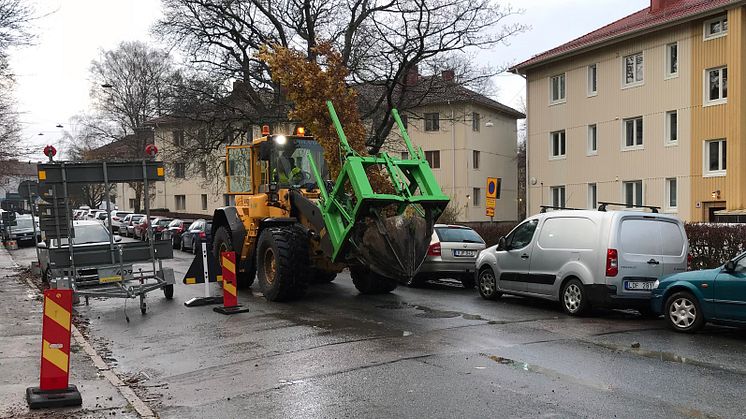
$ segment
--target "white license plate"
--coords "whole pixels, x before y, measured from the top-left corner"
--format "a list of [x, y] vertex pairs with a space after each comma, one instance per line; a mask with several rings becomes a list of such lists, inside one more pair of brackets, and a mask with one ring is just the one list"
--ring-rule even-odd
[[132, 265], [124, 265], [123, 268], [115, 267], [117, 268], [101, 268], [98, 270], [100, 283], [106, 283], [117, 282], [122, 280], [122, 273], [124, 273], [124, 280], [133, 280], [133, 269]]
[[654, 281], [624, 281], [624, 288], [627, 290], [645, 290], [645, 291], [653, 289]]
[[459, 257], [472, 257], [476, 256], [477, 252], [476, 250], [454, 250], [453, 252], [454, 256]]

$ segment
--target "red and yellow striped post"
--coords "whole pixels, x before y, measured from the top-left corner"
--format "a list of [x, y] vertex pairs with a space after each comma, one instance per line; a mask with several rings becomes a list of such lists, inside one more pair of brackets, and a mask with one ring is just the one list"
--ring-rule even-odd
[[236, 256], [235, 252], [222, 252], [220, 255], [220, 261], [222, 277], [223, 291], [223, 307], [216, 307], [212, 310], [224, 314], [233, 314], [250, 311], [238, 304], [237, 295], [236, 264]]
[[40, 386], [27, 389], [27, 400], [30, 408], [73, 406], [81, 405], [83, 401], [75, 385], [69, 385], [70, 347], [73, 291], [68, 289], [49, 289], [44, 291], [42, 331], [42, 343], [40, 377]]

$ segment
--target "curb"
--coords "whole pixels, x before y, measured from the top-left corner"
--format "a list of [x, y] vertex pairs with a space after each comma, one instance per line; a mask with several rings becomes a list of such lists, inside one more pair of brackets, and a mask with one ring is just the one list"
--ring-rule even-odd
[[[145, 419], [154, 419], [158, 417], [155, 414], [142, 399], [140, 399], [131, 387], [124, 383], [110, 367], [100, 356], [73, 323], [72, 328], [72, 334], [75, 341], [84, 351], [89, 357], [101, 375], [105, 377], [110, 384], [115, 387], [125, 400], [132, 406], [139, 417]], [[0, 246], [0, 251], [7, 255], [13, 267], [20, 268], [5, 247]], [[38, 292], [40, 289], [27, 278], [25, 280], [29, 288]]]

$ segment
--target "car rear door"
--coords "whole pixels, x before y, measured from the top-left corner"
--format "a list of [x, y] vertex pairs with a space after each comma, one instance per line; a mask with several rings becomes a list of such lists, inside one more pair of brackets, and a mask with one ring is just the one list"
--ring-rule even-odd
[[[680, 232], [676, 233], [680, 236], [675, 238], [674, 229], [679, 230], [679, 224], [674, 220], [668, 220], [653, 215], [625, 215], [618, 224], [618, 257], [618, 275], [611, 280], [618, 289], [617, 295], [641, 298], [649, 297], [654, 281], [663, 276], [666, 271], [676, 269], [676, 261], [681, 259], [686, 260], [685, 250], [686, 246]], [[667, 240], [676, 239], [671, 243], [664, 243], [664, 235]]]

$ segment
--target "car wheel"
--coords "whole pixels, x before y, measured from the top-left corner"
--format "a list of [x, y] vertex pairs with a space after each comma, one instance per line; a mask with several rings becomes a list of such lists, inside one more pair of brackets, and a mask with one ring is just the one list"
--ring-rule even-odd
[[480, 270], [478, 278], [479, 292], [482, 297], [489, 300], [494, 300], [501, 297], [502, 293], [497, 290], [496, 278], [494, 272], [491, 268], [487, 267]]
[[702, 328], [704, 324], [704, 317], [698, 300], [689, 292], [684, 291], [675, 293], [667, 299], [664, 312], [667, 322], [672, 329], [679, 332], [692, 333]]
[[582, 315], [587, 310], [588, 306], [587, 298], [586, 298], [583, 285], [581, 281], [575, 278], [573, 278], [565, 283], [561, 290], [560, 296], [560, 300], [563, 308], [566, 313], [575, 316]]

